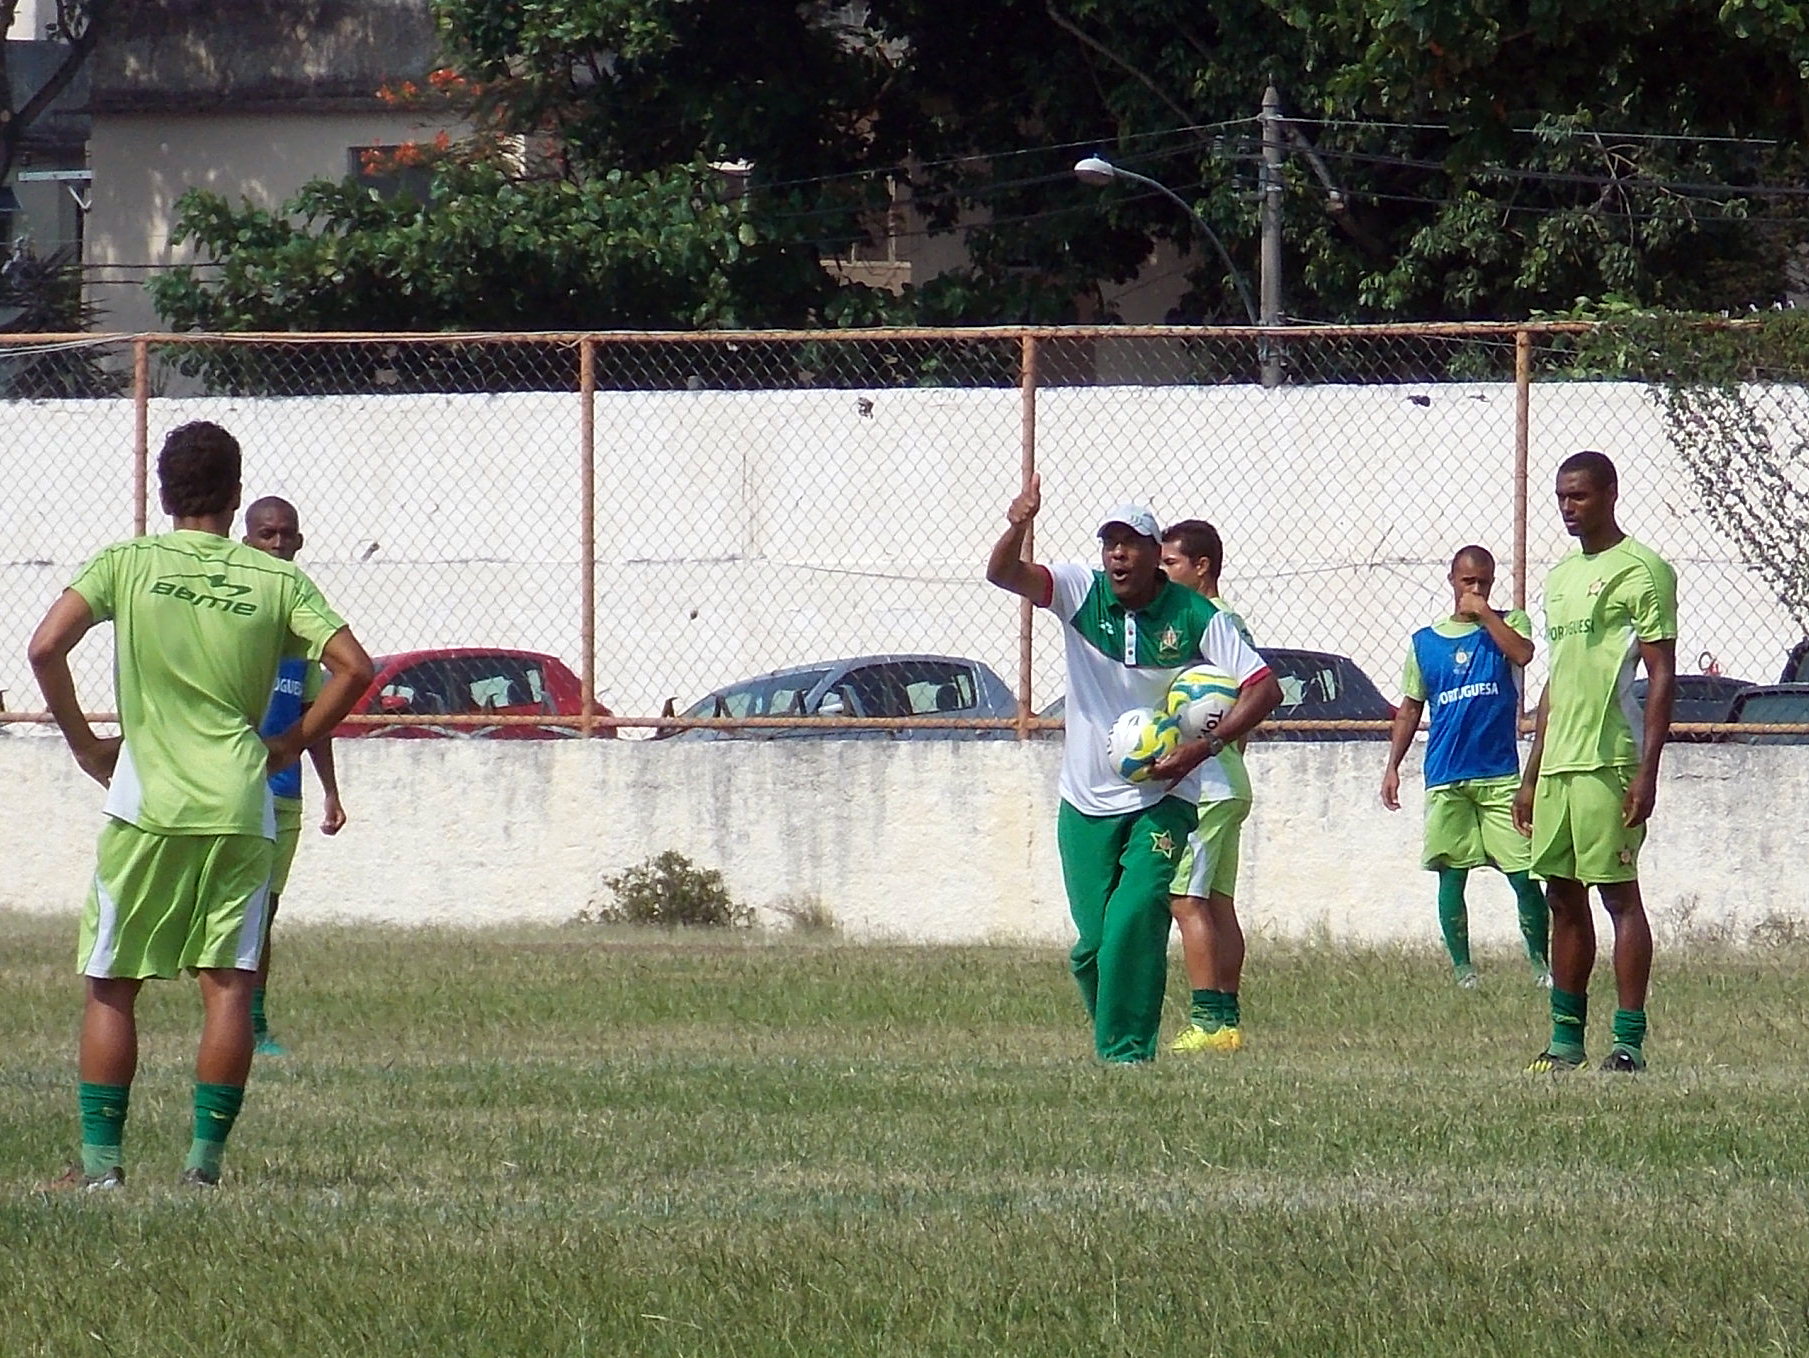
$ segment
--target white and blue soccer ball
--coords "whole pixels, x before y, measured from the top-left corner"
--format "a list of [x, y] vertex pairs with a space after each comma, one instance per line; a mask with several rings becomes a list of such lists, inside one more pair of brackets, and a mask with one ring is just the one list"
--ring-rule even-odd
[[1172, 681], [1164, 708], [1164, 714], [1179, 727], [1181, 738], [1191, 740], [1212, 732], [1227, 713], [1235, 706], [1241, 688], [1231, 674], [1212, 666], [1200, 665], [1185, 670]]
[[1107, 734], [1107, 756], [1109, 764], [1119, 776], [1130, 782], [1143, 782], [1150, 776], [1150, 769], [1156, 762], [1179, 747], [1182, 737], [1177, 723], [1153, 708], [1134, 708], [1123, 713], [1114, 722]]

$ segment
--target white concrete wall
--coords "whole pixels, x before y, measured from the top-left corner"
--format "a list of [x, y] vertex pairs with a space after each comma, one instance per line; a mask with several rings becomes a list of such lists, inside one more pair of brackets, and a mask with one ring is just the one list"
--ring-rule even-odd
[[443, 126], [455, 131], [458, 125], [406, 111], [365, 113], [245, 114], [226, 112], [193, 115], [104, 113], [95, 115], [89, 149], [93, 180], [90, 212], [85, 227], [85, 261], [89, 268], [89, 297], [101, 308], [101, 324], [110, 331], [164, 330], [143, 284], [153, 270], [192, 260], [192, 251], [171, 247], [175, 201], [190, 188], [203, 188], [268, 209], [278, 206], [309, 180], [323, 178], [336, 182], [348, 175], [348, 148], [431, 139]]
[[[869, 652], [918, 650], [975, 655], [1011, 679], [1017, 671], [1016, 603], [983, 583], [983, 564], [1019, 475], [1019, 395], [1011, 390], [880, 390], [863, 416], [858, 391], [601, 393], [597, 396], [600, 698], [618, 712], [652, 716], [669, 694], [688, 702], [717, 686], [772, 667]], [[1350, 653], [1392, 697], [1409, 632], [1450, 608], [1445, 565], [1456, 546], [1481, 541], [1501, 557], [1497, 603], [1510, 598], [1513, 392], [1498, 385], [1425, 386], [1055, 388], [1040, 394], [1037, 432], [1046, 503], [1035, 542], [1043, 560], [1093, 559], [1099, 514], [1124, 497], [1148, 497], [1164, 521], [1203, 513], [1223, 528], [1229, 559], [1226, 587], [1262, 643]], [[444, 645], [517, 645], [579, 661], [578, 399], [568, 394], [288, 399], [167, 398], [151, 403], [151, 445], [182, 420], [213, 418], [237, 432], [247, 451], [247, 494], [282, 493], [300, 505], [308, 543], [301, 561], [374, 652]], [[1530, 563], [1535, 616], [1542, 572], [1571, 546], [1549, 497], [1556, 464], [1580, 446], [1606, 450], [1623, 469], [1623, 524], [1679, 568], [1683, 669], [1708, 650], [1730, 675], [1772, 681], [1800, 631], [1713, 525], [1647, 394], [1631, 384], [1548, 383], [1534, 388]], [[0, 408], [0, 683], [14, 708], [38, 706], [23, 655], [31, 625], [93, 547], [129, 533], [131, 412], [126, 401], [18, 403]], [[1040, 616], [1034, 677], [1039, 707], [1062, 691], [1059, 629]], [[86, 700], [110, 706], [107, 642], [99, 637], [77, 653]]]
[[47, 26], [55, 17], [54, 0], [17, 0], [11, 27], [0, 35], [0, 39], [23, 40], [42, 40]]
[[[306, 831], [283, 910], [286, 918], [480, 924], [508, 920], [562, 921], [606, 895], [600, 878], [669, 848], [722, 871], [733, 894], [774, 923], [773, 904], [816, 897], [853, 937], [949, 942], [997, 939], [1071, 940], [1055, 842], [1057, 743], [884, 742], [548, 743], [348, 741], [338, 750], [351, 824], [334, 840]], [[1418, 783], [1410, 779], [1404, 812], [1390, 815], [1375, 800], [1384, 748], [1380, 742], [1258, 745], [1250, 757], [1259, 800], [1245, 839], [1240, 906], [1259, 935], [1285, 938], [1320, 930], [1342, 940], [1436, 940], [1433, 878], [1418, 869]], [[1722, 927], [1736, 938], [1775, 916], [1809, 927], [1809, 882], [1800, 869], [1802, 826], [1809, 821], [1809, 747], [1676, 747], [1667, 753], [1658, 813], [1642, 867], [1648, 903], [1660, 926]], [[16, 733], [0, 736], [0, 822], [12, 826], [0, 877], [0, 908], [73, 913], [87, 888], [102, 791], [77, 772], [57, 739]], [[1477, 873], [1471, 889], [1472, 934], [1480, 943], [1507, 944], [1516, 940], [1510, 892], [1494, 874]]]

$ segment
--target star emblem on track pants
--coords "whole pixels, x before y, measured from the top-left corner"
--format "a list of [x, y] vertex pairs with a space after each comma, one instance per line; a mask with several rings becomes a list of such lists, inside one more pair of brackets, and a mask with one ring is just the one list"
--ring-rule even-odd
[[1151, 831], [1152, 849], [1166, 859], [1173, 859], [1176, 849], [1175, 841], [1167, 830]]

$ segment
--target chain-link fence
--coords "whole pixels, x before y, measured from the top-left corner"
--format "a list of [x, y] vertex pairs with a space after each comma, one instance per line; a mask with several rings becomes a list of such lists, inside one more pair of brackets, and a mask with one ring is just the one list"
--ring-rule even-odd
[[[386, 668], [369, 711], [377, 725], [560, 728], [615, 735], [716, 725], [983, 726], [1026, 734], [1063, 689], [1060, 629], [984, 583], [984, 564], [1010, 499], [1033, 471], [1043, 479], [1036, 557], [1097, 563], [1096, 523], [1119, 500], [1149, 501], [1164, 523], [1198, 516], [1219, 526], [1226, 545], [1225, 591], [1284, 674], [1285, 717], [1328, 719], [1378, 735], [1412, 630], [1450, 611], [1447, 563], [1460, 545], [1485, 544], [1500, 562], [1495, 602], [1537, 608], [1544, 571], [1570, 547], [1550, 496], [1556, 465], [1577, 448], [1601, 448], [1621, 467], [1623, 526], [1678, 565], [1682, 603], [1681, 669], [1773, 681], [1804, 629], [1802, 608], [1727, 507], [1716, 469], [1657, 386], [1579, 378], [1577, 326], [1448, 326], [1254, 332], [1165, 328], [530, 336], [0, 337], [0, 683], [12, 721], [40, 715], [24, 652], [30, 628], [90, 551], [112, 539], [165, 526], [150, 468], [165, 432], [193, 418], [223, 423], [244, 445], [246, 498], [277, 494], [298, 506], [306, 541], [299, 560]], [[111, 708], [109, 647], [89, 642], [75, 657], [83, 702], [98, 714]], [[1767, 394], [1754, 418], [1792, 450], [1802, 388]], [[1753, 513], [1802, 514], [1771, 487]]]

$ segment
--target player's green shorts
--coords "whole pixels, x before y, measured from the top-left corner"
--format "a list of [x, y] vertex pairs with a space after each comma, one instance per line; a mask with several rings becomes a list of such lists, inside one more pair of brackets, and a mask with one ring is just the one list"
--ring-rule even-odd
[[1507, 874], [1527, 870], [1531, 863], [1531, 844], [1513, 825], [1512, 804], [1521, 779], [1515, 774], [1502, 777], [1466, 780], [1432, 787], [1426, 791], [1422, 866], [1433, 871], [1442, 868], [1467, 869], [1490, 865]]
[[1562, 879], [1593, 885], [1637, 880], [1638, 854], [1645, 838], [1645, 826], [1628, 827], [1623, 824], [1623, 802], [1635, 771], [1631, 766], [1540, 775], [1535, 790], [1532, 848], [1532, 873], [1543, 880]]
[[1252, 809], [1252, 802], [1242, 797], [1200, 803], [1197, 829], [1189, 837], [1180, 857], [1170, 888], [1170, 895], [1204, 898], [1213, 893], [1235, 898], [1242, 826]]
[[280, 897], [285, 890], [300, 838], [303, 816], [303, 801], [297, 798], [274, 797], [276, 835], [270, 889], [272, 896]]
[[185, 969], [257, 969], [265, 932], [273, 845], [259, 835], [156, 835], [110, 818], [99, 837], [97, 868], [84, 909], [78, 958], [80, 973], [97, 978], [170, 978]]

